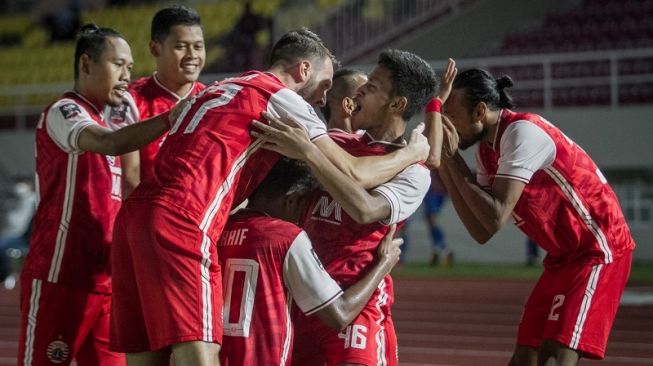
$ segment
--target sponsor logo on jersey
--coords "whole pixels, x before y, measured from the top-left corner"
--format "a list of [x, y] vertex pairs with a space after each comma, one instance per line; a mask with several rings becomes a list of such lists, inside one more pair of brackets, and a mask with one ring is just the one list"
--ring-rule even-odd
[[321, 196], [312, 211], [312, 219], [317, 220], [323, 221], [339, 225], [342, 223], [342, 219], [341, 208], [340, 204], [326, 196]]
[[67, 360], [69, 353], [69, 346], [64, 342], [60, 340], [55, 340], [48, 345], [46, 353], [48, 359], [53, 363], [58, 364], [62, 363]]
[[125, 119], [127, 111], [128, 106], [127, 102], [123, 102], [120, 106], [112, 108], [110, 110], [109, 120], [111, 124], [118, 125], [119, 125], [125, 122]]
[[64, 117], [64, 118], [68, 119], [72, 118], [81, 114], [81, 110], [77, 104], [71, 103], [66, 103], [68, 104], [61, 105], [59, 108]]

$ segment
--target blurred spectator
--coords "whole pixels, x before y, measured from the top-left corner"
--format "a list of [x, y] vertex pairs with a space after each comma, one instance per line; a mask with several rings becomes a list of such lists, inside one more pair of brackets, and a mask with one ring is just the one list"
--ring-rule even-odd
[[15, 284], [15, 278], [14, 273], [17, 269], [12, 267], [12, 260], [21, 257], [23, 252], [27, 249], [29, 241], [29, 235], [31, 231], [31, 223], [36, 207], [36, 196], [33, 183], [31, 179], [21, 178], [16, 180], [13, 186], [8, 199], [3, 203], [3, 220], [0, 232], [0, 281], [4, 281], [7, 288], [13, 288]]
[[32, 15], [34, 22], [43, 26], [48, 32], [50, 36], [50, 41], [54, 42], [59, 41], [67, 41], [74, 40], [81, 25], [81, 7], [78, 0], [46, 0], [38, 3], [33, 10]]
[[[430, 265], [435, 266], [441, 264], [446, 267], [452, 267], [454, 260], [454, 253], [448, 246], [445, 237], [445, 235], [438, 222], [438, 217], [447, 198], [447, 191], [439, 176], [437, 170], [431, 170], [431, 186], [424, 199], [423, 204], [425, 216], [429, 228], [431, 239], [431, 256]], [[410, 239], [407, 232], [409, 221], [408, 219], [401, 231], [397, 236], [404, 238], [404, 243], [401, 248], [402, 252], [401, 262], [402, 262], [408, 250]]]
[[529, 238], [527, 238], [526, 245], [526, 266], [531, 267], [535, 266], [538, 262], [539, 252], [538, 246], [534, 241]]
[[[264, 55], [268, 52], [262, 52], [261, 47], [257, 41], [257, 37], [260, 32], [267, 31], [271, 35], [271, 20], [259, 14], [255, 13], [252, 9], [251, 2], [247, 0], [243, 13], [231, 32], [227, 35], [224, 41], [226, 48], [226, 54], [221, 63], [219, 71], [226, 72], [234, 72], [265, 67], [266, 61]], [[269, 44], [265, 44], [262, 48], [269, 49]]]

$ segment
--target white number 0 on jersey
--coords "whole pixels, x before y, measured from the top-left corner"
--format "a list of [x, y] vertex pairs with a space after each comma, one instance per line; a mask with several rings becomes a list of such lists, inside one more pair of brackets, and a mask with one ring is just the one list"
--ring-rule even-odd
[[[225, 281], [223, 283], [225, 292], [223, 309], [224, 335], [233, 336], [248, 337], [249, 335], [257, 283], [258, 277], [259, 265], [256, 261], [249, 259], [243, 259], [233, 258], [226, 261], [224, 277]], [[244, 274], [244, 282], [238, 281], [238, 286], [243, 286], [240, 298], [236, 299], [233, 298], [234, 286], [234, 280], [238, 272]], [[235, 322], [231, 322], [231, 314], [232, 304], [238, 304], [238, 310], [239, 317]]]

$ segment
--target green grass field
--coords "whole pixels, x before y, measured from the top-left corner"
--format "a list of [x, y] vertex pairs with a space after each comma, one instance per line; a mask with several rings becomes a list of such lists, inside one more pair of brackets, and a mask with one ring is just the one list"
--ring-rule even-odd
[[[542, 271], [542, 266], [532, 267], [527, 267], [521, 264], [499, 264], [477, 263], [457, 263], [452, 267], [443, 267], [439, 266], [435, 267], [425, 263], [408, 263], [394, 269], [392, 276], [398, 278], [477, 278], [507, 279], [520, 280], [534, 280], [538, 278]], [[644, 285], [649, 284], [653, 285], [653, 264], [634, 264], [632, 268], [629, 283], [633, 284]]]

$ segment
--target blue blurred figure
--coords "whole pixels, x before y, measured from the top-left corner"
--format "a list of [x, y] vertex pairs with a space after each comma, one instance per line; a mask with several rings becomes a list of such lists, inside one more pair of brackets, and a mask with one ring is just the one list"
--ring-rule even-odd
[[[424, 199], [423, 204], [425, 216], [429, 228], [431, 239], [431, 250], [432, 254], [430, 264], [434, 266], [439, 265], [441, 261], [443, 266], [448, 267], [453, 266], [454, 256], [453, 251], [448, 247], [443, 230], [439, 227], [438, 218], [443, 206], [447, 200], [448, 195], [446, 189], [439, 176], [437, 170], [431, 170], [431, 186]], [[401, 231], [397, 236], [403, 238], [404, 242], [401, 248], [402, 252], [400, 262], [403, 262], [409, 246], [410, 239], [407, 229], [411, 220], [407, 220]]]

